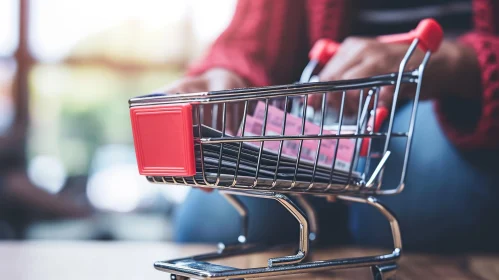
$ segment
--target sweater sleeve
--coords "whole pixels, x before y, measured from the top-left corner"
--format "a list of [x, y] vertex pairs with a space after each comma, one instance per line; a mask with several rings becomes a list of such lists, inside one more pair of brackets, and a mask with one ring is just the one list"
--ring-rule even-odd
[[499, 143], [499, 20], [499, 1], [474, 0], [475, 30], [459, 38], [459, 41], [473, 48], [477, 56], [481, 73], [481, 96], [476, 100], [461, 100], [457, 99], [439, 100], [434, 104], [444, 131], [450, 140], [458, 147], [465, 150], [476, 149], [499, 149]]
[[233, 71], [242, 77], [252, 86], [263, 86], [275, 84], [293, 83], [298, 77], [301, 70], [306, 62], [307, 48], [305, 30], [304, 0], [298, 0], [291, 1], [285, 0], [239, 0], [232, 21], [226, 29], [213, 44], [204, 58], [193, 65], [188, 71], [188, 75], [198, 75], [212, 68], [223, 68]]

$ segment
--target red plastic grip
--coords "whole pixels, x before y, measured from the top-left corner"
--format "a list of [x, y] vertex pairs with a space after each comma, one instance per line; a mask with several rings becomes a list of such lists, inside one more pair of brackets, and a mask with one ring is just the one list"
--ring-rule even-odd
[[134, 107], [130, 109], [130, 113], [135, 149], [139, 171], [140, 175], [159, 176], [192, 176], [196, 174], [192, 114], [192, 106], [189, 104], [177, 104], [175, 105], [158, 105], [152, 106]]
[[439, 23], [433, 19], [423, 19], [418, 25], [415, 29], [407, 33], [388, 35], [381, 36], [377, 37], [377, 40], [384, 43], [405, 43], [410, 44], [415, 38], [419, 39], [418, 47], [424, 51], [436, 52], [439, 48], [443, 39], [443, 30]]
[[317, 62], [321, 65], [325, 65], [332, 56], [336, 53], [340, 46], [340, 44], [332, 40], [328, 39], [319, 39], [314, 45], [310, 51], [309, 54], [309, 59], [312, 60], [319, 61]]
[[376, 109], [376, 118], [374, 121], [373, 133], [374, 132], [379, 132], [380, 129], [382, 125], [387, 118], [389, 114], [389, 110], [385, 107], [380, 107]]
[[[401, 43], [410, 44], [415, 38], [419, 39], [418, 47], [424, 51], [436, 52], [439, 48], [443, 39], [443, 30], [439, 23], [433, 19], [423, 19], [415, 29], [407, 33], [378, 36], [377, 40], [384, 43]], [[329, 39], [319, 39], [314, 45], [309, 53], [309, 59], [318, 61], [320, 65], [325, 65], [329, 60], [336, 53], [340, 46], [339, 43]]]

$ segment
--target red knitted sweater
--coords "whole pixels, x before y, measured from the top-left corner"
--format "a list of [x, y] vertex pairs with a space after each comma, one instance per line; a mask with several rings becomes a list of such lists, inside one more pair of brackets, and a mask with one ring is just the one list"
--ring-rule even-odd
[[[239, 0], [232, 22], [213, 44], [205, 58], [190, 68], [189, 75], [197, 75], [211, 68], [220, 67], [234, 71], [244, 78], [253, 86], [291, 83], [297, 80], [301, 71], [306, 63], [308, 51], [319, 38], [329, 38], [340, 41], [348, 35], [350, 14], [355, 11], [348, 0]], [[436, 100], [435, 107], [444, 131], [453, 143], [463, 149], [499, 149], [499, 0], [473, 0], [474, 29], [460, 37], [460, 41], [474, 48], [481, 68], [482, 83], [481, 100]]]

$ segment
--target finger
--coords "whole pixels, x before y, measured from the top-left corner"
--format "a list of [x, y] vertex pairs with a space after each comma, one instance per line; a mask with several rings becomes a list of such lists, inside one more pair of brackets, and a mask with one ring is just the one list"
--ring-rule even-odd
[[236, 82], [235, 83], [232, 79], [228, 79], [222, 78], [224, 79], [218, 78], [214, 78], [216, 79], [209, 79], [208, 85], [208, 89], [211, 91], [215, 91], [231, 89], [237, 87]]
[[[215, 78], [209, 79], [209, 83], [208, 87], [210, 91], [214, 91], [246, 87], [247, 85], [241, 78], [237, 76], [230, 73], [221, 73], [223, 78]], [[234, 131], [237, 131], [239, 123], [242, 118], [243, 106], [244, 106], [243, 102], [237, 102], [235, 103], [226, 103], [225, 114], [225, 125], [226, 133], [234, 135]], [[219, 104], [217, 114], [217, 127], [221, 129], [223, 124], [223, 104]]]
[[[327, 115], [331, 114], [333, 118], [339, 121], [341, 115], [343, 115], [343, 121], [349, 122], [352, 116], [354, 116], [357, 111], [358, 97], [358, 91], [344, 91], [326, 92]], [[322, 98], [321, 98], [319, 102], [320, 106], [315, 107], [320, 111], [317, 112], [321, 112], [322, 104]], [[322, 97], [322, 95], [323, 94], [318, 95]]]
[[231, 89], [238, 88], [243, 88], [248, 86], [244, 79], [235, 73], [231, 71], [223, 69], [217, 68], [207, 72], [205, 75], [208, 81], [208, 87], [210, 91], [215, 91]]
[[176, 89], [176, 93], [190, 93], [203, 92], [208, 91], [208, 87], [207, 82], [205, 79], [201, 78], [194, 78], [196, 79], [192, 79], [180, 84]]
[[217, 122], [221, 118], [218, 118], [218, 112], [221, 110], [215, 110], [216, 108], [211, 104], [205, 104], [203, 105], [199, 105], [201, 116], [202, 118], [201, 123], [210, 127], [217, 129], [217, 127], [216, 123], [214, 124], [215, 119], [214, 119], [213, 115], [215, 114]]
[[[319, 80], [323, 81], [344, 80], [344, 74], [355, 66], [363, 61], [363, 57], [362, 50], [367, 49], [367, 45], [370, 40], [358, 38], [347, 38], [340, 47], [337, 53], [327, 63], [319, 74]], [[312, 95], [309, 99], [310, 105], [316, 108], [320, 106], [321, 102], [320, 95]], [[332, 98], [330, 102], [336, 103], [339, 101], [336, 95], [336, 98]]]
[[347, 38], [340, 47], [338, 51], [327, 63], [319, 74], [319, 81], [329, 81], [341, 79], [341, 76], [347, 71], [363, 60], [363, 55], [362, 50], [366, 49], [368, 44], [369, 40], [365, 39], [355, 38]]
[[[361, 90], [350, 90], [346, 91], [343, 109], [344, 116], [348, 117], [352, 117], [357, 115], [359, 110], [360, 94]], [[344, 73], [340, 78], [343, 80], [356, 79], [367, 76], [371, 75], [373, 71], [374, 66], [364, 63], [360, 63], [355, 66]], [[342, 97], [341, 91], [336, 93], [331, 94], [328, 97], [328, 105], [333, 107], [341, 111]]]

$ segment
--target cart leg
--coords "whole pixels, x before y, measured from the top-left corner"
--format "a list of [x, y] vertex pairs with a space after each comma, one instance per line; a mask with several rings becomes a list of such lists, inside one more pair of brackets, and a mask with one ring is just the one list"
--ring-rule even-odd
[[249, 191], [243, 191], [245, 192], [230, 190], [223, 190], [222, 193], [255, 197], [277, 200], [281, 205], [293, 215], [298, 222], [300, 227], [300, 236], [298, 252], [295, 255], [272, 258], [268, 259], [268, 266], [271, 267], [281, 265], [287, 265], [299, 263], [303, 261], [307, 257], [309, 249], [309, 224], [306, 216], [296, 204], [285, 195], [273, 192]]
[[268, 260], [268, 266], [271, 267], [279, 265], [286, 265], [298, 263], [302, 261], [307, 257], [309, 249], [309, 227], [307, 218], [301, 210], [286, 196], [282, 194], [277, 193], [273, 193], [269, 196], [264, 194], [262, 197], [271, 198], [276, 200], [282, 205], [294, 216], [299, 223], [300, 227], [300, 236], [299, 247], [298, 251], [296, 255], [280, 257], [276, 258], [272, 258]]
[[174, 274], [171, 279], [188, 280], [184, 278], [178, 278], [178, 273], [196, 279], [207, 279], [211, 278], [237, 280], [252, 278], [258, 278], [323, 270], [334, 269], [343, 269], [357, 267], [370, 267], [375, 280], [384, 280], [393, 279], [397, 267], [395, 263], [401, 255], [401, 241], [398, 223], [393, 214], [373, 197], [362, 198], [339, 195], [339, 199], [369, 204], [378, 210], [388, 219], [392, 230], [395, 248], [391, 253], [381, 255], [305, 262], [309, 249], [309, 232], [307, 216], [285, 195], [273, 192], [254, 191], [220, 190], [229, 194], [264, 198], [276, 200], [296, 218], [300, 226], [300, 241], [298, 251], [295, 255], [286, 256], [269, 259], [267, 267], [258, 267], [242, 269], [220, 265], [208, 262], [210, 260], [251, 253], [259, 251], [261, 247], [244, 244], [225, 248], [217, 252], [174, 260], [156, 262], [154, 265], [156, 269]]
[[[372, 206], [378, 210], [382, 214], [386, 217], [389, 222], [391, 228], [393, 240], [394, 248], [394, 253], [400, 255], [402, 248], [401, 234], [399, 226], [398, 221], [392, 212], [381, 203], [377, 199], [373, 197], [362, 198], [340, 195], [336, 198], [349, 201], [368, 204]], [[397, 263], [389, 263], [387, 264], [383, 264], [373, 265], [371, 268], [374, 280], [383, 280], [394, 279], [397, 267]]]
[[309, 238], [310, 242], [314, 242], [317, 240], [319, 232], [318, 219], [317, 214], [315, 210], [310, 203], [305, 197], [301, 195], [298, 195], [294, 197], [296, 197], [296, 201], [297, 203], [305, 213], [308, 219], [309, 225], [310, 225], [310, 229]]
[[374, 280], [394, 280], [395, 278], [396, 271], [397, 267], [397, 263], [390, 263], [392, 264], [388, 264], [372, 266], [371, 269], [373, 277]]
[[235, 196], [224, 192], [220, 192], [223, 197], [234, 207], [239, 214], [241, 219], [241, 231], [237, 241], [240, 243], [245, 243], [247, 239], [248, 229], [248, 211], [245, 205]]
[[402, 248], [402, 243], [400, 229], [398, 221], [394, 214], [386, 207], [374, 197], [361, 198], [359, 197], [354, 197], [343, 195], [338, 195], [337, 198], [348, 201], [360, 203], [365, 203], [372, 206], [378, 210], [382, 215], [386, 217], [390, 225], [392, 233], [394, 247], [394, 251], [401, 252]]

